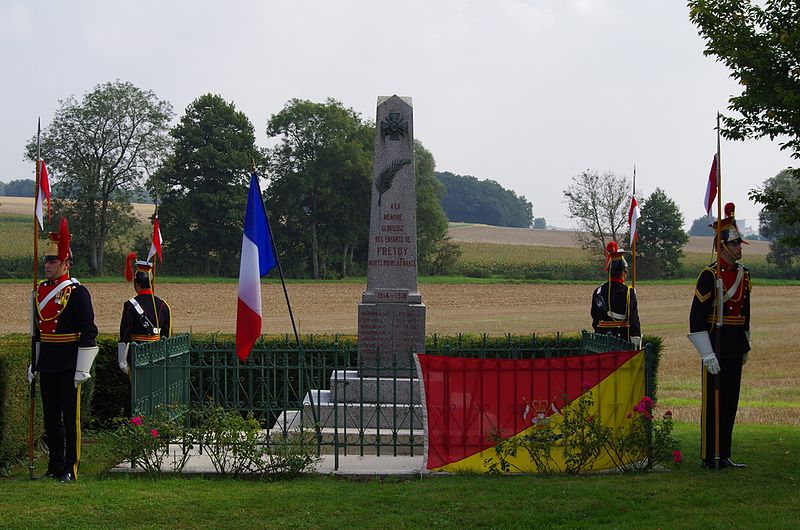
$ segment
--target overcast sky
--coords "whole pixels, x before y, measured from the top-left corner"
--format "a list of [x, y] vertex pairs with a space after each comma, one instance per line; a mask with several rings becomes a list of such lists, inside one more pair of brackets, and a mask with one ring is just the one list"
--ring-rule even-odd
[[[61, 100], [73, 94], [79, 99], [98, 84], [118, 79], [152, 91], [173, 104], [177, 120], [196, 97], [215, 92], [244, 112], [254, 124], [259, 145], [271, 145], [265, 134], [266, 121], [292, 97], [320, 101], [331, 96], [374, 121], [377, 96], [395, 94], [413, 97], [415, 136], [435, 155], [437, 170], [494, 180], [532, 201], [535, 217], [545, 217], [549, 225], [571, 226], [562, 193], [574, 176], [586, 168], [630, 177], [636, 164], [639, 196], [660, 187], [679, 204], [687, 225], [703, 214], [702, 200], [716, 141], [714, 126], [717, 111], [724, 111], [729, 97], [741, 91], [724, 66], [702, 55], [703, 46], [683, 0], [345, 0], [223, 1], [192, 0], [119, 2], [78, 0], [63, 2], [0, 0], [0, 71], [2, 75], [2, 126], [0, 130], [0, 179], [34, 178], [32, 167], [23, 160], [24, 144], [35, 134], [37, 116], [46, 128]], [[747, 191], [792, 164], [789, 155], [768, 141], [722, 144], [723, 196], [737, 203], [737, 217], [754, 225], [760, 208], [747, 200]]]

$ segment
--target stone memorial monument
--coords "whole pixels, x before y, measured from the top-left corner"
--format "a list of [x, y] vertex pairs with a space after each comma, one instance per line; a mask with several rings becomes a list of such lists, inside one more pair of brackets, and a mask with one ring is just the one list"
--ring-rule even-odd
[[378, 97], [374, 162], [374, 179], [371, 202], [367, 283], [367, 288], [358, 307], [358, 348], [360, 369], [364, 375], [377, 375], [379, 367], [382, 376], [414, 377], [415, 373], [412, 352], [424, 352], [425, 326], [425, 307], [417, 287], [416, 205], [413, 130], [413, 110], [410, 97]]

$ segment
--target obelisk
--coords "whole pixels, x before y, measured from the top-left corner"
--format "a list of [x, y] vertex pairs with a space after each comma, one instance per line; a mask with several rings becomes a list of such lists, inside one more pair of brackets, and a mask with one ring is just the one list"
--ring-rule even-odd
[[423, 353], [425, 334], [425, 307], [417, 287], [416, 205], [413, 129], [413, 110], [411, 98], [395, 96], [379, 97], [377, 106], [373, 185], [371, 201], [367, 285], [358, 308], [358, 346], [360, 367], [364, 375], [415, 377], [412, 352]]

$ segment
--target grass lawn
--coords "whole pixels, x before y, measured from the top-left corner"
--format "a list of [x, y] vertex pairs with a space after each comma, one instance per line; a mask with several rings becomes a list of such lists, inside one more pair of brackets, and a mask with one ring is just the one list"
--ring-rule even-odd
[[156, 478], [110, 475], [104, 471], [102, 437], [86, 445], [80, 482], [64, 485], [49, 481], [28, 481], [26, 469], [20, 468], [10, 477], [0, 479], [0, 528], [78, 527], [85, 528], [431, 528], [797, 528], [800, 523], [800, 430], [793, 426], [738, 425], [734, 432], [735, 458], [750, 464], [747, 470], [713, 472], [699, 468], [699, 431], [695, 424], [676, 423], [675, 435], [681, 440], [685, 461], [677, 470], [639, 475], [602, 474], [582, 476], [515, 476], [493, 477], [478, 475], [428, 476], [423, 478], [354, 480], [315, 476], [292, 481], [267, 483], [195, 477]]

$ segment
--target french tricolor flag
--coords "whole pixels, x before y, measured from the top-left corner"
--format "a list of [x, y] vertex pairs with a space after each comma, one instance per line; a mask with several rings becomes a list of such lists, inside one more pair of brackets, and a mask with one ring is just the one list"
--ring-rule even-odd
[[263, 202], [257, 176], [254, 172], [251, 177], [246, 209], [241, 255], [238, 295], [235, 348], [237, 356], [243, 361], [247, 359], [255, 342], [261, 334], [262, 322], [260, 278], [265, 275], [278, 264], [270, 234], [269, 224]]

